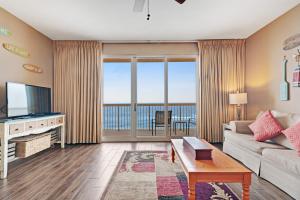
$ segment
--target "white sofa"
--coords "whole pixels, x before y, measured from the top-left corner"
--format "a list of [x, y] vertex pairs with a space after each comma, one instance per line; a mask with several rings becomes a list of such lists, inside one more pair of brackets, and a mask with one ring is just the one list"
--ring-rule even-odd
[[[230, 124], [231, 130], [224, 130], [224, 138], [223, 151], [241, 162], [259, 176], [269, 181], [296, 199], [300, 199], [300, 158], [286, 137], [282, 134], [278, 136], [270, 141], [260, 142], [255, 141], [252, 132], [247, 126], [254, 121], [232, 121]], [[300, 121], [300, 114], [282, 113], [276, 111], [272, 111], [273, 115], [277, 118], [283, 127], [287, 128]]]

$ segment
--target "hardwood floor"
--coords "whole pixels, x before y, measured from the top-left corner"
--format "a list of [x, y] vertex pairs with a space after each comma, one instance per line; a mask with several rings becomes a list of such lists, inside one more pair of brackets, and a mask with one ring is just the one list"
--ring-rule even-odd
[[[69, 199], [92, 200], [96, 199], [99, 200], [105, 189], [124, 150], [170, 150], [170, 143], [148, 143], [105, 143], [98, 145], [77, 145], [67, 146], [66, 149], [54, 148], [47, 150], [27, 159], [19, 160], [9, 164], [8, 179], [4, 180], [0, 180], [0, 199], [4, 199], [25, 200], [30, 199], [42, 200], [46, 199], [50, 200]], [[250, 195], [251, 199], [264, 200], [288, 200], [292, 198], [271, 184], [264, 180], [253, 175]], [[241, 186], [238, 184], [230, 184], [231, 188], [241, 197]]]

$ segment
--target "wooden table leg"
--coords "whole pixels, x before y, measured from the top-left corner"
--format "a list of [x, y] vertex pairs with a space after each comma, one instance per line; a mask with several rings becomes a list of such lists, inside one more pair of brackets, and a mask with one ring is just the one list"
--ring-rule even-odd
[[244, 200], [249, 200], [250, 196], [249, 198], [249, 185], [245, 184], [243, 184], [243, 197], [242, 195], [243, 199]]
[[172, 147], [171, 158], [172, 156], [172, 161], [174, 164], [175, 160], [175, 154], [174, 147]]
[[195, 189], [196, 185], [195, 181], [189, 180], [189, 184], [188, 182], [189, 187], [189, 191], [188, 196], [189, 194], [188, 200], [195, 200], [196, 198], [196, 193]]
[[251, 174], [247, 174], [245, 175], [244, 176], [244, 180], [242, 185], [243, 187], [243, 192], [242, 199], [245, 200], [249, 200], [250, 198], [250, 190], [251, 178]]

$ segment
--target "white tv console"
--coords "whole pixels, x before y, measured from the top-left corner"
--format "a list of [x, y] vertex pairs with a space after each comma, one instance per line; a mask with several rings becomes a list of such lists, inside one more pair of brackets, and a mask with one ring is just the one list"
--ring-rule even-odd
[[8, 141], [13, 138], [25, 136], [33, 134], [38, 134], [46, 132], [52, 129], [58, 128], [60, 135], [60, 141], [57, 141], [61, 144], [61, 148], [64, 148], [65, 140], [65, 115], [61, 114], [51, 115], [39, 117], [35, 117], [20, 119], [9, 119], [0, 121], [0, 130], [1, 152], [1, 157], [0, 155], [1, 161], [0, 171], [1, 175], [0, 178], [3, 179], [7, 177], [8, 165]]

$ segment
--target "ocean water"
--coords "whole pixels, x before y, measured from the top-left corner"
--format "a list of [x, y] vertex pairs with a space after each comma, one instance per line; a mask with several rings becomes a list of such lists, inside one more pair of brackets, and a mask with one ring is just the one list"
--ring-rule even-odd
[[[128, 103], [128, 105], [124, 105], [120, 106], [104, 106], [103, 115], [103, 122], [104, 129], [117, 130], [123, 130], [130, 129], [131, 125], [131, 107]], [[148, 105], [144, 106], [137, 106], [137, 129], [146, 129], [151, 130], [151, 123], [154, 118], [155, 120], [155, 111], [164, 111], [164, 106], [156, 106]], [[168, 111], [172, 111], [172, 115], [171, 124], [175, 121], [189, 121], [187, 120], [195, 121], [196, 117], [196, 105], [184, 105], [182, 106], [168, 106]], [[194, 128], [195, 124], [191, 123], [189, 127]]]

